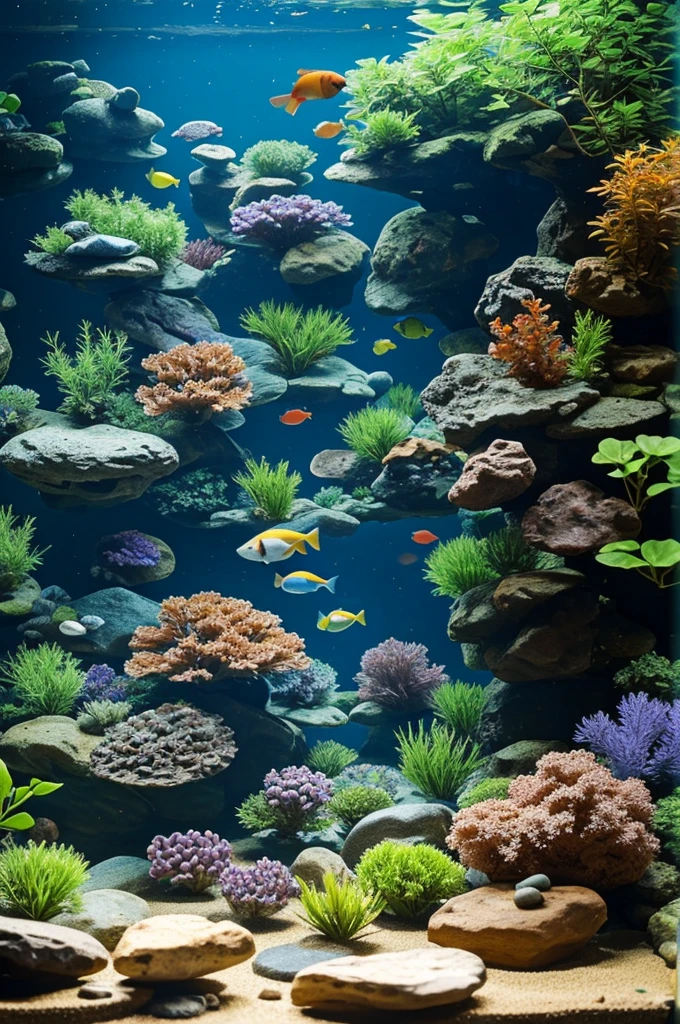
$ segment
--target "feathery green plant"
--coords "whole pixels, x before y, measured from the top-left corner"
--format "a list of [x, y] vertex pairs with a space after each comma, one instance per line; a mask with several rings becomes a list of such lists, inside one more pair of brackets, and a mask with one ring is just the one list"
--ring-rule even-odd
[[74, 357], [69, 354], [60, 339], [59, 332], [48, 332], [43, 340], [48, 346], [48, 352], [41, 360], [47, 375], [55, 377], [59, 391], [65, 395], [61, 408], [69, 414], [94, 419], [100, 414], [107, 400], [115, 389], [123, 384], [127, 377], [130, 348], [127, 344], [127, 336], [122, 332], [98, 328], [93, 331], [90, 321], [83, 320], [79, 326]]
[[638, 693], [643, 692], [666, 701], [677, 699], [680, 695], [680, 659], [673, 662], [653, 651], [641, 656], [616, 672], [613, 678], [613, 684], [627, 693]]
[[[187, 432], [187, 422], [168, 413], [161, 414], [157, 416], [147, 416], [141, 404], [137, 402], [132, 394], [126, 391], [110, 394], [104, 404], [101, 414], [101, 418], [110, 425], [125, 429], [143, 432], [166, 438], [178, 437]], [[173, 478], [173, 487], [177, 486]]]
[[356, 412], [350, 412], [337, 429], [346, 444], [362, 459], [380, 462], [394, 446], [408, 437], [410, 432], [410, 425], [401, 413], [392, 408], [367, 407]]
[[43, 556], [48, 548], [41, 549], [32, 545], [35, 529], [35, 517], [26, 516], [20, 524], [18, 517], [13, 514], [12, 506], [0, 507], [0, 594], [10, 592], [16, 588], [28, 574], [42, 564]]
[[0, 389], [0, 436], [13, 434], [27, 428], [30, 425], [39, 403], [40, 397], [36, 391], [15, 385], [2, 385]]
[[515, 573], [521, 573], [541, 569], [557, 568], [563, 566], [563, 559], [546, 552], [542, 552], [526, 543], [520, 525], [512, 524], [498, 530], [494, 531], [481, 541], [484, 556], [495, 576], [502, 577]]
[[[44, 715], [68, 715], [72, 709], [83, 685], [85, 674], [80, 667], [80, 662], [56, 643], [51, 644], [44, 643], [32, 649], [22, 645], [0, 667], [0, 678], [12, 687], [14, 695], [21, 701], [21, 707], [14, 709], [15, 713], [39, 716]], [[2, 709], [7, 714], [8, 707]]]
[[393, 806], [395, 800], [382, 788], [357, 785], [345, 788], [334, 794], [328, 803], [327, 808], [331, 815], [339, 820], [346, 829], [350, 829], [370, 813]]
[[230, 508], [229, 489], [229, 481], [219, 474], [205, 467], [201, 467], [173, 477], [173, 482], [155, 484], [146, 492], [146, 498], [161, 516], [179, 516], [198, 521], [208, 519], [213, 513]]
[[506, 799], [508, 795], [508, 789], [513, 780], [512, 778], [500, 777], [494, 777], [482, 780], [459, 798], [457, 802], [459, 809], [469, 807], [481, 802], [491, 799]]
[[341, 486], [332, 485], [320, 488], [313, 497], [313, 501], [318, 505], [325, 508], [333, 508], [346, 496]]
[[457, 734], [472, 736], [476, 734], [487, 699], [486, 690], [478, 684], [468, 684], [461, 681], [445, 682], [432, 693], [430, 702], [436, 716], [443, 721]]
[[331, 871], [323, 875], [323, 890], [318, 890], [314, 885], [309, 885], [301, 878], [296, 878], [301, 890], [299, 899], [305, 915], [300, 915], [309, 925], [335, 941], [340, 943], [349, 941], [375, 920], [385, 908], [386, 902], [380, 895], [367, 894], [354, 879], [348, 878], [340, 880]]
[[386, 840], [365, 851], [356, 867], [357, 880], [364, 891], [383, 898], [389, 908], [397, 917], [407, 920], [416, 920], [431, 912], [432, 908], [441, 901], [463, 893], [466, 889], [465, 868], [453, 860], [445, 853], [428, 844], [408, 845]]
[[127, 719], [132, 712], [132, 705], [125, 701], [97, 700], [82, 703], [82, 711], [77, 717], [76, 722], [80, 730], [89, 734], [103, 735], [106, 729]]
[[60, 255], [73, 243], [74, 239], [56, 225], [46, 227], [44, 234], [37, 234], [33, 237], [32, 242], [33, 246], [43, 252], [55, 255]]
[[9, 830], [24, 830], [32, 828], [35, 824], [35, 819], [28, 812], [17, 809], [33, 796], [46, 796], [61, 788], [63, 783], [44, 782], [37, 778], [32, 778], [29, 785], [15, 787], [12, 778], [5, 762], [0, 758], [0, 829]]
[[42, 843], [36, 844], [30, 840], [26, 846], [16, 846], [9, 842], [0, 854], [0, 909], [12, 916], [17, 916], [38, 921], [48, 920], [61, 912], [79, 910], [83, 904], [79, 889], [88, 877], [88, 862], [70, 846]]
[[259, 462], [250, 457], [245, 460], [246, 472], [240, 471], [233, 476], [234, 482], [244, 490], [262, 513], [264, 518], [271, 520], [284, 520], [290, 517], [292, 505], [302, 480], [301, 476], [297, 471], [289, 472], [289, 461], [280, 461], [273, 469], [263, 455]]
[[398, 383], [388, 389], [384, 397], [390, 408], [394, 409], [403, 415], [415, 420], [418, 415], [422, 410], [419, 394], [408, 384]]
[[317, 154], [308, 146], [286, 140], [262, 140], [245, 150], [241, 158], [240, 165], [254, 178], [270, 177], [288, 179], [297, 183], [303, 178], [304, 172], [317, 160]]
[[570, 377], [588, 382], [595, 379], [602, 371], [602, 359], [613, 336], [612, 322], [607, 318], [599, 315], [589, 308], [585, 313], [576, 310], [574, 328], [571, 338], [572, 350], [568, 357]]
[[462, 535], [437, 545], [425, 559], [426, 568], [424, 573], [425, 579], [436, 584], [433, 594], [456, 598], [477, 586], [492, 580], [497, 576], [487, 562], [482, 542], [475, 538]]
[[278, 821], [275, 809], [270, 806], [263, 791], [248, 795], [235, 812], [236, 816], [240, 824], [249, 832], [255, 832], [276, 827]]
[[278, 353], [284, 372], [290, 376], [297, 376], [318, 360], [333, 353], [340, 346], [354, 344], [348, 319], [320, 306], [307, 312], [291, 303], [277, 304], [271, 300], [261, 303], [258, 310], [246, 309], [240, 319], [241, 326], [249, 333], [263, 339]]
[[680, 864], [680, 788], [676, 788], [671, 794], [658, 800], [652, 823], [654, 831], [661, 840], [664, 853], [670, 856], [675, 864]]
[[416, 140], [420, 134], [420, 127], [414, 123], [416, 112], [407, 114], [387, 108], [366, 114], [365, 123], [366, 127], [362, 129], [350, 121], [345, 126], [345, 136], [341, 141], [343, 145], [352, 146], [358, 156], [367, 156], [408, 145]]
[[340, 774], [345, 768], [357, 760], [358, 752], [332, 739], [327, 741], [317, 741], [311, 749], [306, 760], [307, 765], [316, 771], [320, 771], [328, 777], [333, 778]]
[[395, 734], [400, 754], [399, 769], [405, 777], [428, 796], [451, 801], [455, 798], [456, 792], [469, 776], [484, 764], [480, 746], [466, 739], [456, 739], [454, 733], [445, 725], [434, 722], [427, 731], [422, 720], [418, 724], [418, 731], [414, 732], [412, 724], [408, 723], [407, 732], [400, 728]]

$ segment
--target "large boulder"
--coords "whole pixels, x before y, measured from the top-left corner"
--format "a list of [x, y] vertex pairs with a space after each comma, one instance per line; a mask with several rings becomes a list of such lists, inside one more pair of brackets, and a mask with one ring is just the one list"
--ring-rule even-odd
[[309, 286], [340, 276], [353, 282], [360, 278], [362, 265], [366, 254], [370, 251], [368, 246], [349, 232], [343, 231], [334, 231], [320, 236], [316, 239], [293, 247], [286, 252], [281, 260], [279, 268], [282, 277], [285, 282], [292, 285]]
[[492, 165], [512, 170], [526, 168], [528, 161], [556, 146], [565, 129], [565, 121], [561, 114], [548, 108], [534, 110], [503, 119], [489, 131], [483, 152], [484, 160]]
[[522, 529], [525, 541], [541, 550], [568, 557], [573, 557], [597, 551], [607, 543], [636, 538], [642, 527], [641, 520], [630, 504], [618, 498], [605, 496], [604, 492], [584, 479], [565, 484], [556, 484], [541, 494], [535, 505], [529, 508], [522, 519]]
[[505, 323], [511, 323], [516, 315], [525, 312], [521, 301], [530, 298], [537, 298], [550, 305], [551, 318], [560, 321], [563, 330], [574, 321], [574, 307], [565, 294], [565, 285], [573, 267], [553, 257], [537, 256], [524, 256], [518, 258], [511, 266], [489, 277], [474, 312], [480, 327], [487, 330], [490, 323], [498, 317]]
[[63, 159], [64, 151], [61, 142], [54, 137], [24, 130], [0, 135], [0, 198], [7, 198], [55, 186], [69, 177], [73, 169], [73, 164]]
[[118, 163], [131, 163], [148, 162], [161, 157], [166, 153], [166, 148], [152, 141], [154, 135], [164, 128], [164, 123], [157, 115], [138, 106], [129, 110], [130, 103], [121, 103], [117, 98], [125, 90], [120, 90], [108, 100], [100, 97], [80, 100], [67, 107], [61, 114], [67, 133], [68, 154], [81, 159]]
[[97, 973], [108, 965], [109, 959], [107, 951], [99, 941], [81, 931], [49, 922], [37, 921], [6, 917], [0, 917], [0, 962], [9, 969], [9, 973], [25, 978], [26, 972], [70, 978], [76, 978]]
[[641, 285], [622, 271], [615, 268], [602, 256], [588, 256], [577, 260], [565, 283], [565, 289], [568, 299], [581, 303], [610, 317], [645, 316], [662, 311], [668, 304], [667, 294], [658, 289], [643, 290]]
[[151, 909], [144, 899], [130, 893], [111, 889], [101, 889], [85, 892], [82, 897], [82, 904], [78, 910], [63, 912], [52, 919], [51, 923], [77, 929], [94, 937], [109, 951], [114, 949], [128, 927], [151, 916]]
[[57, 774], [84, 776], [89, 775], [89, 760], [91, 752], [101, 741], [101, 737], [87, 734], [80, 730], [73, 718], [55, 715], [37, 718], [13, 725], [0, 736], [0, 756], [13, 771], [20, 771], [28, 775], [49, 778]]
[[446, 837], [453, 819], [453, 813], [446, 805], [433, 803], [431, 804], [403, 804], [373, 812], [361, 820], [349, 833], [341, 851], [341, 857], [350, 869], [354, 868], [365, 851], [386, 839], [390, 839], [411, 845], [425, 843], [444, 849]]
[[188, 914], [157, 915], [141, 921], [128, 928], [113, 952], [113, 965], [119, 973], [134, 979], [155, 982], [176, 982], [194, 979], [241, 963], [254, 955], [255, 946], [252, 934], [236, 923], [229, 921], [212, 922], [200, 915]]
[[73, 636], [60, 636], [60, 642], [71, 651], [94, 654], [100, 659], [129, 656], [129, 641], [138, 626], [157, 625], [160, 606], [157, 602], [122, 587], [111, 587], [88, 594], [71, 602], [80, 617], [94, 615], [103, 618], [105, 623], [94, 632]]
[[159, 268], [155, 261], [149, 257], [137, 255], [122, 258], [100, 259], [89, 259], [63, 254], [55, 254], [40, 252], [30, 252], [25, 257], [25, 263], [41, 275], [58, 280], [76, 282], [87, 290], [93, 288], [102, 288], [111, 292], [129, 286], [138, 280], [154, 277], [159, 274]]

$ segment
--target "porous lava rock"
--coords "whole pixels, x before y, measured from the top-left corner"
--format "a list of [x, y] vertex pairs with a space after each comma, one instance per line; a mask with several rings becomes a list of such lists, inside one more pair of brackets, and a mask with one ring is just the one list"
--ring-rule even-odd
[[633, 345], [621, 346], [610, 344], [606, 352], [608, 368], [614, 380], [642, 385], [656, 385], [674, 380], [678, 362], [678, 354], [668, 347], [660, 345]]
[[573, 267], [553, 257], [539, 256], [521, 256], [507, 268], [489, 277], [474, 312], [475, 317], [481, 328], [487, 331], [491, 322], [499, 316], [503, 323], [510, 323], [517, 314], [524, 312], [521, 301], [532, 298], [540, 298], [543, 304], [550, 304], [550, 318], [560, 321], [562, 328], [573, 321], [573, 306], [565, 294], [565, 285]]
[[243, 963], [255, 954], [255, 946], [252, 934], [246, 929], [231, 921], [213, 922], [197, 914], [168, 914], [148, 918], [128, 928], [113, 952], [113, 966], [119, 973], [131, 978], [153, 982], [173, 982], [190, 980]]
[[535, 505], [529, 508], [522, 519], [522, 531], [526, 543], [542, 550], [567, 557], [573, 557], [597, 551], [607, 543], [635, 538], [643, 526], [634, 508], [628, 503], [618, 498], [608, 497], [597, 487], [585, 480], [578, 480], [565, 484], [555, 484], [540, 495]]
[[519, 496], [530, 487], [536, 473], [536, 466], [520, 442], [496, 438], [485, 451], [471, 455], [464, 464], [460, 478], [448, 493], [449, 501], [462, 508], [474, 511], [494, 508]]

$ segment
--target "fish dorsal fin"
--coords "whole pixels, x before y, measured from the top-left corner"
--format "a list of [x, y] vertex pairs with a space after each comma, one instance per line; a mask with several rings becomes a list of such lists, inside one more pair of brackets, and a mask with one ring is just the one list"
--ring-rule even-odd
[[318, 73], [317, 69], [309, 69], [301, 68], [296, 71], [297, 76], [301, 76], [314, 73]]

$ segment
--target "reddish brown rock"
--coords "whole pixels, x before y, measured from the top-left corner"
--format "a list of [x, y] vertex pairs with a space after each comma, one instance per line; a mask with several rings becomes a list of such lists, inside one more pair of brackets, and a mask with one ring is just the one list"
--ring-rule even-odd
[[617, 381], [646, 385], [659, 384], [674, 380], [678, 357], [672, 349], [659, 345], [641, 345], [625, 346], [609, 345], [607, 352], [607, 360], [612, 377]]
[[470, 456], [465, 463], [461, 476], [448, 493], [449, 501], [467, 510], [477, 511], [496, 507], [519, 496], [530, 486], [536, 473], [536, 467], [520, 442], [502, 439], [497, 439], [483, 452]]
[[632, 506], [618, 498], [605, 497], [604, 492], [587, 481], [579, 480], [564, 484], [557, 484], [547, 489], [539, 498], [536, 504], [527, 510], [522, 521], [522, 530], [527, 543], [542, 550], [564, 556], [575, 556], [599, 550], [604, 545], [612, 542], [635, 538], [641, 530], [641, 521]]
[[454, 451], [459, 449], [453, 445], [446, 445], [434, 440], [418, 437], [409, 437], [395, 445], [381, 461], [385, 465], [396, 459], [404, 459], [420, 461], [436, 461], [441, 458], [449, 456]]
[[466, 950], [479, 956], [487, 965], [522, 969], [544, 967], [575, 953], [591, 939], [608, 918], [605, 901], [595, 891], [579, 886], [555, 886], [544, 894], [544, 904], [532, 909], [520, 909], [513, 904], [514, 885], [500, 884], [481, 887], [450, 900], [431, 917], [428, 928], [428, 940], [438, 945]]
[[567, 280], [565, 291], [568, 297], [609, 316], [641, 316], [661, 311], [667, 306], [667, 296], [659, 290], [649, 294], [642, 293], [635, 282], [611, 267], [604, 257], [591, 256], [577, 260]]

